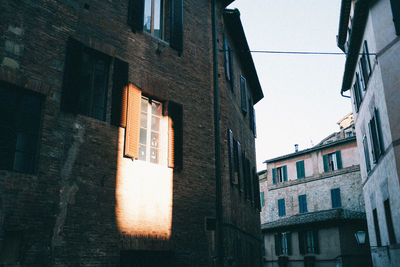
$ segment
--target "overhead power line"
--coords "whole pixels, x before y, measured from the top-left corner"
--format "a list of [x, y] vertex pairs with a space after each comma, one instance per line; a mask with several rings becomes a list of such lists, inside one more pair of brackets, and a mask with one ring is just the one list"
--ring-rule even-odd
[[[344, 55], [345, 57], [346, 53], [342, 52], [329, 52], [309, 51], [282, 51], [262, 50], [255, 50], [245, 51], [241, 50], [241, 52], [259, 53], [272, 54], [285, 54], [304, 55]], [[225, 52], [225, 50], [224, 49], [220, 49], [220, 52]], [[376, 53], [369, 53], [369, 55], [376, 55]], [[362, 55], [362, 53], [358, 54], [361, 55]]]

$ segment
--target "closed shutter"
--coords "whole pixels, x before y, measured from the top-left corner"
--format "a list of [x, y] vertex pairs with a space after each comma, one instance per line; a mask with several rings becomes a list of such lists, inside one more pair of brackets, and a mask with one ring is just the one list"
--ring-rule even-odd
[[168, 107], [169, 134], [168, 151], [168, 163], [169, 167], [178, 170], [182, 169], [183, 163], [183, 110], [182, 105], [176, 103], [169, 100]]
[[292, 255], [292, 241], [291, 232], [286, 232], [287, 245], [288, 255]]
[[143, 30], [144, 9], [144, 0], [129, 0], [128, 15], [128, 25], [130, 25], [133, 32], [139, 32]]
[[314, 247], [314, 250], [316, 254], [319, 254], [319, 241], [318, 230], [313, 230]]
[[234, 91], [234, 87], [235, 85], [234, 81], [235, 79], [234, 68], [233, 53], [231, 48], [229, 46], [229, 60], [230, 64], [229, 65], [230, 69], [229, 70], [230, 74], [231, 90]]
[[224, 42], [224, 50], [225, 68], [225, 74], [226, 80], [230, 81], [231, 78], [230, 73], [230, 59], [228, 43], [226, 35], [225, 34], [223, 38]]
[[264, 194], [263, 190], [261, 193], [260, 191], [261, 205], [263, 207], [265, 205]]
[[324, 155], [323, 156], [323, 162], [324, 168], [324, 172], [328, 172], [329, 171], [328, 162], [328, 155], [326, 154]]
[[305, 161], [299, 161], [297, 162], [296, 162], [297, 178], [303, 178], [305, 177], [304, 162]]
[[277, 172], [276, 168], [273, 168], [272, 171], [272, 178], [273, 184], [276, 184], [277, 182]]
[[342, 169], [343, 168], [342, 164], [341, 151], [339, 150], [335, 152], [336, 154], [337, 165], [338, 169]]
[[128, 82], [128, 78], [129, 64], [126, 62], [119, 59], [115, 58], [114, 63], [113, 79], [112, 100], [111, 124], [122, 127], [126, 127], [126, 120], [127, 100]]
[[396, 35], [400, 35], [400, 1], [398, 0], [390, 0], [391, 4], [393, 19]]
[[79, 105], [77, 104], [79, 101], [79, 95], [80, 77], [82, 62], [83, 44], [71, 38], [69, 38], [67, 42], [67, 46], [65, 64], [64, 71], [63, 84], [61, 104], [61, 110], [68, 112], [77, 113]]
[[331, 189], [331, 194], [332, 208], [336, 208], [337, 207], [336, 196], [335, 189]]
[[305, 253], [305, 233], [303, 231], [299, 231], [298, 234], [299, 246], [299, 250], [300, 254], [304, 255]]
[[246, 80], [242, 75], [241, 77], [241, 86], [240, 84], [241, 90], [241, 107], [242, 111], [246, 113], [248, 112], [247, 101], [247, 85]]
[[276, 256], [279, 256], [281, 253], [281, 240], [280, 233], [274, 233], [275, 245], [275, 252]]
[[170, 46], [175, 49], [179, 52], [183, 52], [183, 0], [171, 0], [172, 2], [171, 6], [172, 8], [172, 18], [171, 33], [171, 37]]
[[229, 170], [230, 180], [232, 184], [235, 184], [234, 161], [234, 150], [233, 137], [232, 130], [230, 129], [227, 130], [228, 148], [229, 167]]
[[131, 158], [135, 159], [139, 159], [139, 145], [140, 125], [140, 111], [141, 95], [141, 91], [137, 87], [132, 84], [129, 84], [128, 91], [128, 102], [127, 119], [125, 135], [125, 146], [124, 155]]
[[284, 182], [288, 181], [287, 171], [287, 167], [285, 164], [282, 168], [283, 172], [283, 180]]

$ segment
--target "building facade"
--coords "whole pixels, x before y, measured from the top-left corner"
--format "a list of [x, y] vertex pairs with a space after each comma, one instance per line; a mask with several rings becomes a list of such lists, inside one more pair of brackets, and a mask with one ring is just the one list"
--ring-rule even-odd
[[263, 96], [237, 10], [224, 10], [233, 1], [131, 0], [106, 1], [92, 0], [10, 1], [0, 2], [0, 263], [9, 266], [205, 266], [229, 264], [236, 266], [259, 266], [261, 261], [258, 186], [255, 168], [255, 124], [253, 107]]
[[340, 121], [341, 131], [330, 135], [315, 146], [304, 150], [297, 150], [293, 153], [265, 161], [267, 168], [265, 172], [260, 175], [260, 188], [262, 209], [261, 214], [261, 219], [265, 250], [264, 261], [264, 266], [369, 266], [370, 255], [367, 247], [358, 245], [354, 235], [358, 230], [366, 231], [366, 223], [364, 209], [364, 204], [354, 128], [351, 113], [346, 118]]
[[337, 40], [337, 44], [347, 55], [342, 83], [341, 94], [351, 95], [353, 106], [362, 180], [372, 257], [374, 266], [400, 266], [400, 188], [399, 184], [400, 170], [400, 150], [399, 146], [400, 130], [400, 115], [399, 111], [400, 103], [399, 63], [400, 53], [400, 2], [393, 0], [369, 1], [342, 1]]

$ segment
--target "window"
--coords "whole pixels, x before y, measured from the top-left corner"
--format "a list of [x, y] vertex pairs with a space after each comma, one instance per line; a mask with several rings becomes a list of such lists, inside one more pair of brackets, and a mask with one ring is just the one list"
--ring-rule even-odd
[[140, 89], [131, 84], [128, 86], [127, 99], [125, 142], [124, 156], [156, 164], [167, 165], [172, 168], [180, 169], [182, 166], [182, 106], [171, 101], [165, 103], [166, 107], [160, 102], [143, 95]]
[[366, 168], [367, 173], [369, 173], [371, 171], [371, 167], [369, 153], [369, 149], [367, 139], [365, 134], [363, 137], [363, 145], [364, 153]]
[[396, 35], [400, 35], [400, 2], [397, 0], [390, 0], [391, 4], [392, 14], [393, 15], [393, 19]]
[[278, 216], [283, 217], [281, 216], [286, 216], [285, 205], [285, 199], [278, 199]]
[[264, 192], [262, 192], [264, 191], [260, 192], [261, 206], [264, 207], [265, 203], [264, 196]]
[[285, 182], [288, 180], [287, 177], [287, 167], [285, 164], [284, 166], [272, 169], [273, 180], [273, 184]]
[[297, 177], [298, 179], [306, 177], [305, 176], [305, 172], [304, 161], [300, 161], [296, 162]]
[[38, 94], [25, 90], [4, 82], [0, 82], [0, 169], [28, 173], [34, 173], [36, 170], [36, 162], [39, 136], [39, 132], [41, 112], [41, 105], [42, 99]]
[[396, 239], [394, 230], [392, 217], [391, 212], [390, 203], [389, 199], [386, 199], [384, 202], [385, 216], [388, 233], [389, 239], [390, 244], [394, 244], [396, 243]]
[[224, 49], [225, 69], [225, 75], [226, 79], [229, 83], [231, 87], [231, 90], [234, 91], [234, 72], [233, 57], [233, 53], [231, 48], [228, 43], [227, 37], [224, 34]]
[[331, 196], [332, 208], [337, 208], [341, 207], [341, 203], [340, 188], [333, 188], [335, 189], [331, 189]]
[[249, 97], [248, 105], [249, 109], [249, 119], [250, 129], [253, 133], [253, 136], [256, 137], [256, 129], [255, 112], [253, 102], [251, 97]]
[[381, 156], [383, 155], [384, 151], [383, 135], [382, 135], [380, 119], [378, 110], [375, 107], [373, 116], [370, 121], [368, 125], [370, 134], [372, 150], [373, 160], [374, 163], [378, 162]]
[[242, 76], [240, 77], [241, 99], [241, 108], [244, 113], [246, 113], [248, 112], [247, 99], [247, 85], [246, 78]]
[[302, 194], [304, 195], [300, 195], [298, 196], [299, 208], [299, 213], [304, 213], [308, 212], [307, 207], [307, 203], [306, 194]]
[[282, 255], [291, 255], [292, 251], [291, 244], [291, 232], [279, 232], [274, 234], [275, 242], [275, 252], [277, 256]]
[[144, 31], [158, 38], [169, 42], [171, 47], [182, 53], [183, 47], [183, 0], [129, 0], [128, 23], [131, 27], [133, 32], [139, 32]]
[[381, 240], [379, 224], [377, 213], [377, 209], [375, 207], [372, 212], [373, 216], [373, 220], [375, 232], [376, 242], [376, 246], [381, 246]]
[[308, 230], [306, 231], [300, 231], [299, 234], [299, 246], [300, 254], [315, 253], [319, 253], [318, 231], [316, 230]]
[[356, 113], [357, 111], [358, 113], [361, 104], [362, 102], [362, 94], [361, 90], [360, 79], [358, 73], [356, 73], [356, 80], [353, 86], [353, 99]]
[[368, 81], [372, 71], [371, 69], [371, 65], [370, 61], [368, 47], [366, 39], [363, 44], [363, 52], [361, 57], [359, 61], [360, 81], [361, 88], [365, 91], [367, 88]]
[[336, 151], [336, 152], [323, 155], [324, 172], [334, 171], [342, 168], [341, 152], [340, 151]]
[[75, 40], [69, 39], [67, 48], [63, 87], [62, 98], [62, 110], [69, 112], [77, 113], [91, 117], [96, 119], [105, 121], [106, 117], [107, 97], [108, 80], [109, 66], [111, 58], [103, 53], [87, 47]]

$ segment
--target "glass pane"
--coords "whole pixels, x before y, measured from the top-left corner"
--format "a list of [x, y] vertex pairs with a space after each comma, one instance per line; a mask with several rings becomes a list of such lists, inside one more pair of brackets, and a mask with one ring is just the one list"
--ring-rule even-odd
[[155, 0], [154, 3], [154, 36], [159, 37], [157, 38], [162, 38], [162, 0]]
[[159, 144], [159, 134], [156, 132], [152, 132], [151, 135], [151, 146], [154, 147], [158, 148]]
[[139, 143], [141, 144], [146, 145], [147, 135], [147, 130], [142, 128], [140, 130], [140, 139]]
[[142, 96], [141, 103], [141, 112], [146, 113], [147, 113], [148, 101], [148, 99], [147, 98], [143, 98]]
[[143, 128], [145, 128], [146, 130], [147, 126], [147, 114], [145, 113], [141, 113], [140, 123], [140, 127]]
[[146, 146], [144, 145], [140, 145], [139, 148], [139, 160], [141, 160], [145, 161], [146, 159]]
[[152, 2], [152, 0], [145, 0], [144, 7], [144, 26], [143, 30], [150, 33], [151, 31], [151, 12], [152, 6], [151, 8]]
[[159, 131], [160, 125], [160, 118], [153, 116], [152, 115], [152, 120], [151, 125], [152, 123], [151, 127], [152, 131]]
[[31, 154], [22, 153], [20, 152], [16, 152], [14, 158], [14, 164], [13, 168], [15, 171], [26, 172], [33, 172], [33, 158]]
[[158, 149], [154, 148], [151, 148], [150, 162], [151, 161], [153, 163], [158, 163]]
[[153, 100], [152, 105], [152, 115], [161, 116], [162, 114], [162, 107], [161, 103], [157, 102], [154, 102]]

